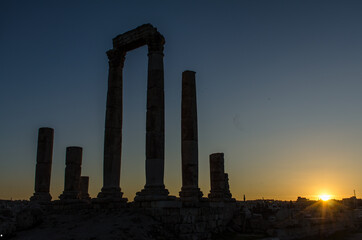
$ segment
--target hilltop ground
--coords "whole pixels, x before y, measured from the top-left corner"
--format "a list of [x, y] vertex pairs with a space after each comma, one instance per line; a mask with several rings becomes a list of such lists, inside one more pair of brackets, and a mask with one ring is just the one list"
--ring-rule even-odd
[[124, 239], [137, 240], [168, 239], [173, 237], [171, 233], [164, 229], [161, 224], [152, 218], [132, 209], [132, 212], [128, 209], [122, 209], [115, 211], [98, 211], [80, 210], [79, 213], [53, 213], [43, 217], [45, 218], [36, 226], [27, 230], [19, 231], [9, 239], [25, 239], [29, 240], [42, 239], [63, 240], [80, 239], [89, 240]]

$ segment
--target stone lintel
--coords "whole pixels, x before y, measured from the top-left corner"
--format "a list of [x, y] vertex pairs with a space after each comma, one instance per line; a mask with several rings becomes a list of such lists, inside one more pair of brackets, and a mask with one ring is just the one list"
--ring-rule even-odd
[[113, 38], [113, 47], [116, 49], [120, 49], [123, 51], [130, 51], [150, 43], [149, 42], [155, 39], [157, 39], [161, 45], [164, 45], [165, 41], [164, 37], [156, 30], [158, 29], [154, 27], [150, 24], [144, 24], [132, 30], [128, 31]]

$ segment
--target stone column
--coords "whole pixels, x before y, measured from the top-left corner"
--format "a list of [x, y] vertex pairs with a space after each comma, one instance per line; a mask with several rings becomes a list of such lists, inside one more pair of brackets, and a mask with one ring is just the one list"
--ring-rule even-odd
[[231, 199], [232, 197], [232, 195], [230, 191], [229, 180], [228, 174], [227, 173], [223, 174], [225, 175], [225, 197]]
[[182, 165], [182, 186], [180, 194], [181, 200], [186, 201], [198, 201], [203, 195], [198, 186], [198, 139], [197, 116], [196, 86], [195, 81], [195, 72], [191, 71], [184, 71], [182, 74], [182, 87], [181, 120], [181, 136], [182, 140], [181, 143]]
[[65, 171], [64, 192], [59, 197], [59, 199], [63, 200], [74, 199], [80, 199], [80, 178], [81, 174], [82, 154], [82, 148], [80, 147], [67, 147], [66, 150], [66, 166]]
[[148, 74], [147, 97], [146, 129], [146, 181], [145, 188], [140, 192], [138, 192], [135, 198], [136, 201], [153, 200], [161, 200], [167, 198], [169, 192], [164, 185], [164, 153], [165, 139], [164, 130], [165, 126], [164, 121], [164, 83], [163, 52], [164, 38], [159, 34], [150, 39], [148, 43]]
[[50, 128], [40, 128], [38, 134], [37, 160], [36, 168], [35, 181], [35, 191], [34, 195], [29, 199], [32, 201], [39, 201], [43, 202], [50, 201], [52, 197], [49, 192], [50, 188], [51, 170], [52, 163], [53, 145], [54, 133], [54, 129]]
[[210, 200], [223, 200], [225, 197], [225, 189], [226, 185], [225, 183], [224, 162], [224, 154], [222, 153], [215, 153], [210, 155], [210, 178], [211, 190], [208, 196]]
[[89, 192], [88, 194], [89, 184], [89, 176], [81, 176], [80, 181], [80, 199], [86, 199], [84, 200], [90, 199]]
[[104, 148], [103, 188], [98, 195], [98, 198], [126, 201], [127, 199], [122, 198], [123, 194], [120, 187], [121, 156], [122, 134], [122, 122], [123, 100], [122, 86], [123, 84], [122, 73], [126, 52], [119, 50], [113, 49], [106, 52], [109, 59], [109, 69], [108, 86], [105, 125]]

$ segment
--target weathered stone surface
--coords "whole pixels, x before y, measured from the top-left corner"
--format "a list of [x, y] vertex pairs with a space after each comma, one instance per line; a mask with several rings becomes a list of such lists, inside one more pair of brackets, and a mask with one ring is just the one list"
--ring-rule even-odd
[[181, 120], [182, 130], [181, 134], [182, 140], [190, 141], [191, 140], [198, 140], [197, 116], [197, 110], [196, 89], [195, 76], [195, 72], [191, 71], [184, 71], [182, 74], [182, 87]]
[[35, 191], [34, 195], [29, 199], [33, 201], [38, 201], [45, 202], [50, 201], [52, 197], [49, 192], [50, 188], [51, 172], [52, 160], [53, 148], [54, 130], [51, 128], [40, 128], [38, 134], [37, 162], [36, 166], [35, 183]]
[[[149, 109], [153, 109], [152, 113], [156, 112], [156, 115], [152, 117], [157, 118], [161, 113], [157, 111], [161, 111], [162, 113], [162, 108], [159, 107], [162, 106], [162, 105], [164, 101], [164, 96], [163, 89], [159, 87], [153, 87], [148, 90], [149, 95], [148, 96], [147, 101], [148, 107]], [[162, 126], [158, 125], [148, 125], [148, 127], [153, 129], [154, 128], [159, 127], [160, 130]], [[159, 121], [162, 119], [156, 119]]]
[[80, 199], [80, 179], [81, 175], [82, 153], [82, 148], [80, 147], [76, 147], [72, 146], [74, 147], [67, 147], [66, 152], [66, 166], [65, 173], [64, 188], [64, 192], [58, 197], [62, 200], [73, 199]]
[[[147, 161], [146, 162], [146, 179], [147, 185], [153, 184], [152, 183], [152, 179], [147, 179], [147, 175], [148, 175], [155, 178], [160, 181], [157, 183], [162, 185], [163, 181], [162, 177], [157, 175], [155, 176], [154, 177], [153, 170], [148, 168], [148, 167], [153, 168], [151, 167], [157, 168], [163, 171], [164, 153], [164, 149], [160, 148], [164, 143], [164, 137], [165, 136], [160, 133], [153, 131], [151, 132], [152, 131], [146, 133], [146, 140], [147, 144], [146, 149], [146, 154], [147, 158], [146, 160], [150, 160], [150, 166], [147, 166]], [[160, 162], [153, 162], [153, 158], [154, 159], [155, 159]]]
[[181, 134], [182, 172], [182, 186], [180, 194], [181, 201], [198, 201], [203, 195], [198, 186], [198, 139], [197, 116], [196, 88], [195, 79], [195, 72], [191, 71], [184, 71], [182, 74], [182, 83], [181, 130]]

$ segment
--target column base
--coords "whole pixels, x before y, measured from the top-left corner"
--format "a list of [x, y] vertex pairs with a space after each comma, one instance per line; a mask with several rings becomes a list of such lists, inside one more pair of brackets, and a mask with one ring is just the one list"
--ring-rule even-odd
[[52, 201], [52, 205], [53, 209], [58, 210], [75, 210], [88, 209], [92, 209], [92, 205], [91, 205], [90, 201], [86, 200], [76, 199], [65, 199], [61, 200], [56, 200]]
[[32, 197], [31, 196], [30, 201], [46, 202], [50, 202], [52, 198], [50, 194], [51, 193], [45, 192], [37, 192], [35, 193], [34, 193]]
[[113, 198], [94, 198], [89, 201], [95, 209], [115, 209], [126, 208], [129, 203], [127, 203], [128, 199], [126, 198], [117, 198], [119, 199]]
[[104, 186], [99, 194], [98, 192], [97, 198], [103, 200], [108, 201], [106, 200], [113, 201], [117, 201], [126, 202], [129, 200], [126, 198], [122, 198], [123, 194], [123, 193], [120, 188], [104, 188]]
[[60, 200], [78, 200], [80, 199], [79, 192], [77, 191], [64, 191], [59, 197]]
[[201, 197], [202, 199], [203, 194], [200, 190], [199, 188], [192, 188], [182, 187], [180, 193], [179, 191], [180, 199], [183, 201], [191, 201], [193, 202], [200, 201]]
[[81, 193], [80, 195], [80, 199], [85, 200], [90, 200], [91, 199], [89, 194], [87, 193]]
[[231, 193], [229, 191], [223, 192], [225, 191], [213, 191], [208, 194], [208, 197], [210, 201], [235, 201], [234, 197], [233, 199]]
[[139, 192], [136, 193], [136, 198], [135, 196], [134, 201], [152, 201], [169, 200], [169, 191], [166, 189], [165, 188], [164, 184], [163, 186], [153, 186], [151, 187], [147, 186]]

